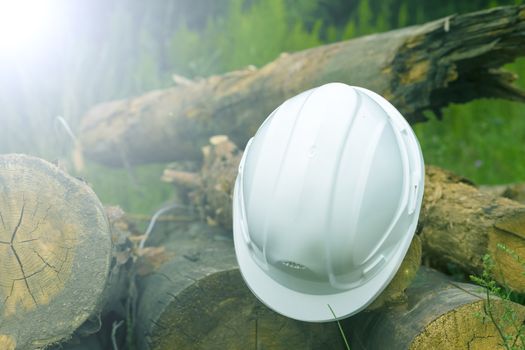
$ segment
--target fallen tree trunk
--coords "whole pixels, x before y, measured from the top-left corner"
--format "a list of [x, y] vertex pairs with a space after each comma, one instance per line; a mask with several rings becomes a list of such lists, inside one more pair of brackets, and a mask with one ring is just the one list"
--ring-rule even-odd
[[[418, 233], [422, 239], [424, 255], [436, 263], [453, 263], [467, 273], [480, 274], [483, 269], [483, 256], [489, 253], [497, 265], [496, 280], [518, 292], [525, 292], [525, 278], [522, 264], [516, 256], [525, 257], [525, 205], [508, 199], [482, 192], [466, 180], [433, 166], [426, 166], [425, 191], [419, 224]], [[188, 181], [189, 174], [185, 175], [184, 184], [193, 188], [190, 198], [202, 217], [209, 223], [232, 229], [232, 193], [238, 166], [242, 154], [228, 138], [224, 136], [212, 138], [212, 143], [203, 149], [204, 157], [203, 166], [200, 172], [192, 175], [193, 181]], [[179, 185], [180, 178], [177, 171], [166, 169], [163, 179]]]
[[153, 91], [139, 97], [97, 105], [87, 112], [80, 127], [80, 139], [85, 155], [98, 162], [116, 166], [152, 162], [200, 158], [200, 149], [211, 135], [226, 134], [238, 145], [244, 145], [271, 111], [286, 99], [303, 91], [328, 82], [337, 81], [368, 88], [379, 93], [392, 102], [412, 124], [423, 119], [422, 110], [437, 110], [452, 102], [463, 102], [482, 97], [495, 97], [521, 101], [525, 101], [525, 94], [511, 84], [515, 75], [496, 69], [525, 53], [525, 6], [495, 8], [465, 15], [456, 15], [422, 25], [359, 38], [281, 56], [260, 69], [249, 69], [212, 77], [164, 90]]
[[62, 172], [56, 166], [39, 159], [22, 155], [1, 155], [0, 161], [0, 349], [40, 349], [67, 338], [80, 326], [92, 316], [96, 317], [104, 305], [112, 252], [111, 238], [105, 210], [94, 193], [85, 183]]
[[[504, 349], [503, 340], [499, 332], [510, 336], [509, 346], [517, 334], [515, 327], [520, 327], [525, 317], [525, 306], [487, 296], [480, 287], [470, 284], [454, 282], [444, 275], [422, 266], [411, 286], [406, 290], [407, 300], [405, 304], [370, 312], [363, 312], [345, 321], [345, 329], [347, 329], [352, 349], [432, 350], [437, 349]], [[514, 345], [518, 348], [525, 345], [518, 340]], [[507, 318], [512, 315], [516, 318], [510, 323]]]

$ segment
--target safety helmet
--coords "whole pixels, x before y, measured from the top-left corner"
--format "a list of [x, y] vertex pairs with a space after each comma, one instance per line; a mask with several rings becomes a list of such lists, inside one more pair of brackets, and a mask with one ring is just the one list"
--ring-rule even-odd
[[369, 90], [340, 83], [331, 83], [304, 92], [286, 101], [269, 116], [248, 143], [240, 163], [233, 196], [233, 211], [235, 251], [242, 276], [253, 293], [265, 304], [280, 314], [299, 320], [317, 322], [344, 318], [362, 310], [380, 294], [396, 273], [407, 251], [415, 231], [422, 201], [424, 178], [424, 164], [421, 149], [414, 133], [402, 115], [384, 98]]

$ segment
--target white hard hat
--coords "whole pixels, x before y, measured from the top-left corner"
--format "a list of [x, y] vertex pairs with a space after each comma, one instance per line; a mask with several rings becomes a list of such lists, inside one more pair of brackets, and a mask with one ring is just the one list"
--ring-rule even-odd
[[320, 322], [343, 318], [359, 312], [372, 302], [388, 284], [397, 271], [407, 251], [415, 231], [422, 200], [424, 180], [424, 166], [421, 149], [414, 133], [402, 115], [385, 99], [372, 91], [339, 83], [331, 83], [302, 93], [286, 101], [271, 114], [248, 143], [241, 161], [234, 191], [233, 212], [235, 249], [241, 273], [252, 292], [265, 304], [280, 314], [299, 320]]

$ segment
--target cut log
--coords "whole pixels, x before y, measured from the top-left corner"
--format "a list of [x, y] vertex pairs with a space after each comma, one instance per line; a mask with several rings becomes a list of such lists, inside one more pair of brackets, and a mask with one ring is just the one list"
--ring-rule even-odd
[[[280, 315], [263, 305], [250, 291], [242, 278], [236, 261], [231, 234], [198, 222], [164, 228], [165, 237], [158, 239], [164, 249], [161, 254], [172, 257], [152, 274], [141, 279], [139, 284], [140, 296], [136, 324], [139, 349], [171, 349], [175, 348], [210, 349], [243, 349], [256, 348], [279, 349], [343, 349], [343, 340], [335, 323], [311, 323], [296, 321]], [[420, 242], [416, 237], [398, 274], [370, 308], [375, 309], [406, 301], [402, 296], [420, 266], [421, 252]]]
[[480, 274], [483, 268], [483, 263], [482, 259], [485, 254], [491, 254], [496, 266], [496, 278], [498, 282], [520, 293], [525, 293], [525, 282], [524, 267], [512, 253], [525, 257], [525, 205], [506, 198], [492, 195], [479, 190], [466, 180], [436, 167], [426, 166], [426, 173], [424, 199], [420, 217], [420, 234], [423, 244], [425, 255], [435, 263], [452, 263], [461, 269], [470, 273]]
[[112, 252], [112, 247], [107, 217], [103, 207], [94, 193], [85, 183], [62, 172], [55, 166], [43, 160], [23, 155], [1, 155], [0, 160], [0, 349], [31, 349], [42, 348], [67, 338], [91, 316], [98, 315], [103, 305], [102, 295], [106, 287]]
[[80, 139], [86, 156], [96, 161], [115, 166], [152, 162], [201, 158], [200, 147], [207, 143], [209, 137], [216, 134], [228, 134], [237, 145], [243, 146], [271, 111], [287, 99], [305, 90], [330, 82], [337, 81], [368, 88], [382, 95], [393, 103], [411, 123], [424, 119], [422, 111], [429, 109], [438, 110], [452, 102], [464, 102], [483, 97], [495, 97], [521, 101], [525, 101], [525, 94], [511, 84], [516, 77], [497, 68], [525, 53], [525, 6], [495, 8], [465, 15], [456, 15], [422, 25], [364, 37], [315, 48], [291, 54], [283, 54], [276, 60], [259, 69], [249, 69], [230, 73], [163, 90], [153, 91], [139, 97], [96, 105], [84, 115], [80, 129]]
[[[237, 267], [231, 234], [227, 235], [202, 223], [186, 223], [166, 232], [167, 238], [163, 243], [167, 253], [173, 254], [173, 258], [163, 265], [154, 273], [141, 279], [139, 286], [140, 294], [136, 324], [136, 334], [138, 338], [138, 349], [251, 349], [256, 348], [277, 349], [342, 349], [343, 345], [336, 323], [317, 324], [295, 321], [275, 313], [263, 305], [251, 292], [245, 284]], [[159, 223], [159, 227], [166, 225]]]
[[[172, 257], [151, 275], [141, 278], [139, 285], [140, 295], [136, 326], [139, 348], [163, 350], [172, 349], [343, 349], [344, 345], [336, 323], [308, 323], [296, 321], [279, 315], [262, 304], [251, 292], [244, 282], [237, 265], [231, 235], [200, 223], [187, 223], [175, 226], [162, 223], [155, 233], [165, 235], [157, 239]], [[438, 349], [443, 348], [466, 349], [470, 345], [472, 349], [498, 349], [499, 338], [495, 327], [478, 315], [483, 313], [484, 298], [481, 287], [458, 283], [453, 284], [439, 273], [424, 269], [418, 273], [415, 284], [407, 290], [406, 298], [398, 299], [395, 293], [383, 298], [390, 286], [380, 296], [381, 301], [371, 308], [342, 322], [346, 336], [352, 343], [352, 349]], [[525, 307], [491, 298], [492, 312], [500, 323], [506, 305], [514, 313], [517, 326], [525, 319]], [[402, 266], [397, 276], [405, 274], [405, 268], [412, 270], [415, 266]], [[504, 332], [511, 334], [511, 324], [504, 324]]]
[[[504, 349], [503, 340], [498, 330], [511, 337], [509, 343], [512, 344], [516, 331], [515, 327], [520, 327], [525, 318], [525, 306], [491, 297], [487, 299], [486, 295], [480, 287], [464, 283], [453, 282], [444, 275], [428, 268], [422, 267], [418, 272], [415, 280], [406, 292], [407, 303], [374, 311], [365, 311], [345, 321], [344, 325], [350, 340], [352, 350], [365, 349], [369, 350], [380, 349], [403, 350], [466, 349]], [[496, 324], [484, 311], [489, 309]], [[518, 341], [515, 345], [516, 349], [525, 346]], [[513, 321], [507, 322], [510, 315], [516, 317]]]
[[[491, 254], [498, 268], [496, 279], [501, 283], [518, 292], [525, 293], [525, 278], [523, 267], [515, 256], [501, 248], [506, 247], [523, 259], [525, 255], [525, 205], [511, 200], [480, 191], [467, 180], [435, 167], [426, 166], [425, 190], [418, 231], [422, 239], [424, 255], [437, 264], [453, 263], [468, 273], [480, 274], [484, 268], [482, 259], [485, 254]], [[208, 223], [214, 223], [231, 230], [233, 225], [231, 220], [232, 192], [239, 162], [242, 155], [231, 141], [224, 139], [221, 143], [205, 146], [203, 167], [200, 173], [194, 175], [200, 185], [191, 193], [190, 198], [193, 204]]]

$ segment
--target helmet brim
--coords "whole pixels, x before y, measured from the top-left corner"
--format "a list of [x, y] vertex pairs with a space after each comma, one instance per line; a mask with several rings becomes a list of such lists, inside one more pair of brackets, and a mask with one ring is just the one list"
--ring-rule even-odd
[[399, 268], [407, 252], [417, 225], [417, 220], [420, 208], [418, 208], [408, 232], [403, 241], [399, 242], [395, 252], [382, 269], [363, 285], [340, 293], [324, 295], [318, 295], [302, 293], [285, 287], [269, 277], [265, 270], [256, 263], [252, 257], [249, 246], [245, 243], [243, 221], [239, 219], [241, 210], [238, 198], [238, 186], [240, 186], [239, 176], [235, 185], [233, 201], [234, 240], [235, 250], [241, 273], [248, 287], [258, 299], [270, 308], [284, 316], [298, 320], [312, 322], [327, 322], [345, 318], [361, 311], [374, 301], [390, 282]]

